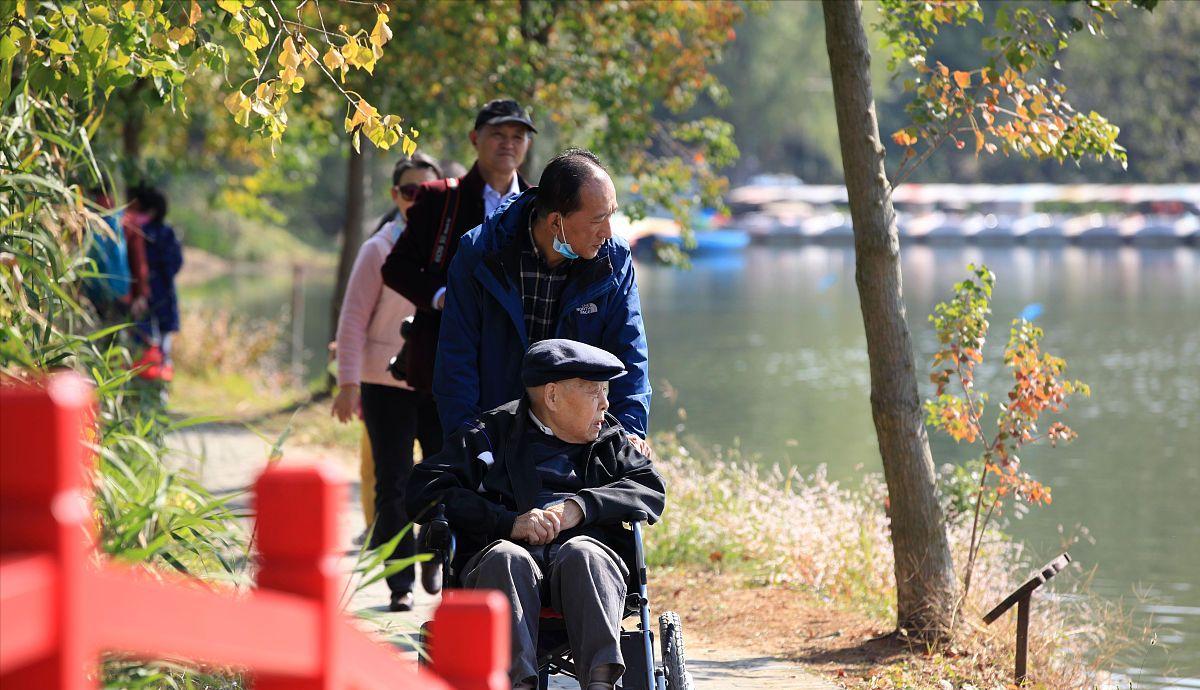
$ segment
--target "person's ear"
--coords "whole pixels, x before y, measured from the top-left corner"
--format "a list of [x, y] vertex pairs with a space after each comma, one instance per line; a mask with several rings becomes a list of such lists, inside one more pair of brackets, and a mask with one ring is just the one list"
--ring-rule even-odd
[[473, 130], [469, 132], [469, 139], [473, 147], [478, 147], [478, 130]]
[[552, 382], [546, 384], [543, 393], [543, 402], [549, 410], [556, 412], [558, 409], [561, 391], [558, 383]]

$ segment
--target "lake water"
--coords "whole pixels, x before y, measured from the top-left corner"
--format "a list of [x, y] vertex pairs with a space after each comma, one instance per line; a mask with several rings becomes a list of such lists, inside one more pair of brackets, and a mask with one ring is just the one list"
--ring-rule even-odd
[[[1093, 397], [1076, 401], [1066, 418], [1081, 438], [1057, 449], [1041, 448], [1023, 453], [1025, 467], [1054, 489], [1054, 503], [1011, 524], [1039, 563], [1058, 554], [1067, 535], [1085, 525], [1093, 540], [1070, 545], [1070, 554], [1088, 570], [1096, 566], [1095, 589], [1124, 601], [1156, 625], [1156, 642], [1124, 663], [1139, 687], [1200, 688], [1200, 373], [1200, 251], [1186, 248], [1160, 250], [1054, 248], [936, 248], [916, 246], [904, 248], [904, 287], [923, 398], [930, 393], [926, 368], [936, 341], [927, 315], [967, 273], [968, 262], [984, 262], [997, 274], [991, 337], [978, 384], [996, 396], [1008, 388], [998, 361], [1011, 319], [1033, 302], [1044, 307], [1037, 321], [1046, 331], [1043, 348], [1066, 359], [1070, 376], [1092, 384]], [[850, 247], [806, 247], [785, 249], [753, 248], [728, 256], [696, 259], [690, 271], [640, 264], [639, 280], [651, 351], [651, 378], [656, 388], [651, 427], [664, 430], [682, 424], [687, 435], [705, 445], [736, 445], [765, 464], [779, 463], [809, 470], [826, 463], [831, 476], [848, 479], [881, 469], [870, 413], [867, 359]], [[291, 280], [242, 277], [194, 294], [200, 300], [243, 304], [261, 317], [279, 315], [288, 301]], [[305, 338], [312, 372], [320, 368], [328, 329], [329, 276], [308, 276]], [[969, 453], [936, 433], [931, 439], [936, 463], [962, 461]]]

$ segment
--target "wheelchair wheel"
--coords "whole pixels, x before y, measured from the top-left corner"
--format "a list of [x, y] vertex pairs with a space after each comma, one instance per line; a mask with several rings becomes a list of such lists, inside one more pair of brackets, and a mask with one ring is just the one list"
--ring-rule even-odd
[[686, 670], [685, 651], [681, 621], [677, 613], [669, 611], [662, 614], [659, 618], [661, 648], [663, 667], [666, 677], [666, 690], [692, 690], [693, 685], [691, 676]]

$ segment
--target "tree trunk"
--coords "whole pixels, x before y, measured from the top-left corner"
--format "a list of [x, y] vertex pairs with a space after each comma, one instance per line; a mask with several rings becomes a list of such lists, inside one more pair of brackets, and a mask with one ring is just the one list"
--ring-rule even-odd
[[[144, 127], [146, 108], [140, 104], [140, 93], [146, 88], [149, 83], [147, 79], [140, 79], [124, 94], [124, 115], [121, 126], [122, 148], [127, 174], [132, 172], [145, 173], [141, 168], [141, 144]], [[127, 180], [126, 184], [144, 182], [144, 180]]]
[[870, 55], [861, 15], [861, 0], [823, 0], [827, 47], [830, 62], [838, 129], [855, 239], [857, 285], [866, 334], [871, 376], [871, 407], [888, 490], [897, 593], [898, 626], [913, 635], [935, 642], [949, 639], [956, 585], [943, 514], [939, 505], [934, 468], [923, 419], [915, 375], [913, 350], [903, 300], [898, 234], [887, 181], [870, 78]]
[[352, 142], [348, 139], [349, 156], [347, 168], [346, 205], [340, 254], [332, 303], [331, 340], [336, 338], [337, 323], [343, 298], [353, 264], [363, 240], [364, 210], [364, 153], [355, 149]]

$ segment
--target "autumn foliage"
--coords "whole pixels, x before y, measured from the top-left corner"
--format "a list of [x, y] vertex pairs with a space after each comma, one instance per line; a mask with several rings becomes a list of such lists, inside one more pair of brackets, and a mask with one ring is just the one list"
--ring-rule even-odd
[[990, 435], [984, 430], [982, 420], [988, 401], [988, 394], [978, 391], [975, 384], [976, 365], [983, 363], [983, 350], [989, 327], [990, 303], [995, 277], [986, 266], [969, 265], [974, 278], [956, 283], [952, 299], [938, 304], [930, 318], [937, 332], [939, 348], [933, 356], [931, 382], [936, 386], [935, 397], [926, 401], [927, 424], [948, 434], [956, 441], [979, 445], [978, 484], [972, 496], [973, 508], [972, 532], [963, 580], [964, 599], [969, 590], [972, 571], [982, 537], [990, 520], [1001, 514], [1006, 498], [1033, 506], [1049, 504], [1052, 499], [1051, 489], [1024, 471], [1018, 452], [1024, 447], [1046, 439], [1052, 446], [1075, 439], [1076, 433], [1059, 420], [1046, 424], [1045, 417], [1065, 412], [1071, 395], [1090, 395], [1090, 388], [1083, 382], [1065, 379], [1066, 361], [1041, 350], [1042, 329], [1020, 317], [1013, 321], [1002, 361], [1013, 377], [1006, 399], [998, 405], [995, 428]]
[[[1081, 161], [1084, 157], [1108, 158], [1126, 165], [1126, 149], [1116, 142], [1120, 129], [1096, 112], [1080, 112], [1070, 104], [1066, 84], [1058, 80], [1058, 58], [1072, 34], [1086, 28], [1092, 35], [1102, 33], [1104, 20], [1116, 16], [1117, 0], [1097, 0], [1079, 4], [1078, 16], [1063, 17], [1051, 3], [991, 6], [990, 34], [982, 42], [987, 56], [985, 64], [950, 66], [938, 61], [928, 62], [928, 51], [942, 28], [984, 21], [984, 7], [977, 1], [945, 0], [919, 3], [902, 0], [883, 1], [880, 26], [890, 50], [890, 70], [906, 73], [902, 88], [912, 97], [905, 109], [912, 123], [892, 133], [891, 141], [905, 149], [902, 164], [892, 177], [894, 186], [901, 184], [916, 167], [943, 144], [951, 141], [957, 149], [971, 148], [975, 154], [997, 152], [1029, 158]], [[1131, 0], [1134, 6], [1152, 8], [1156, 0]]]

